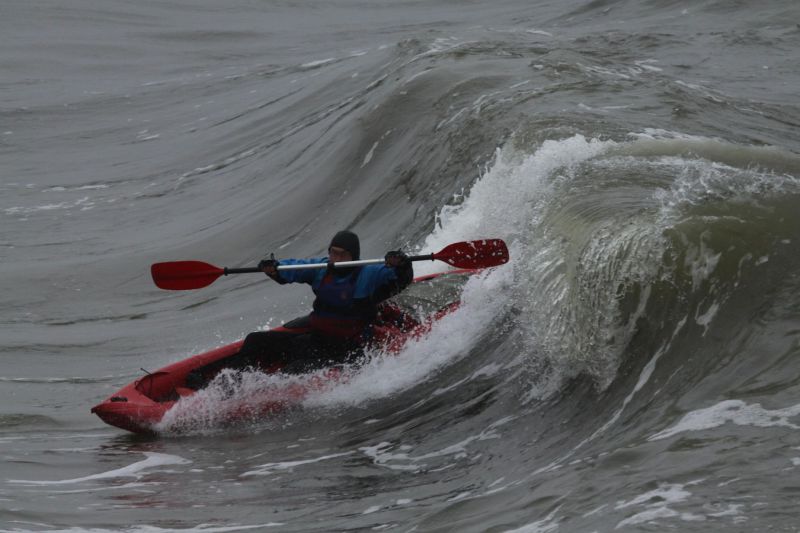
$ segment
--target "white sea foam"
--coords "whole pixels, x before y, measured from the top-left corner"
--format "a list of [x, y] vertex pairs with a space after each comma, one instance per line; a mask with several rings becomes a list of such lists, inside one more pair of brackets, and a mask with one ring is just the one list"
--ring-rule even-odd
[[54, 203], [44, 204], [36, 206], [20, 206], [5, 208], [4, 211], [7, 215], [29, 214], [42, 211], [65, 210], [81, 207], [83, 209], [94, 207], [94, 202], [92, 202], [90, 197], [84, 197], [76, 200]]
[[771, 410], [765, 409], [758, 403], [748, 404], [740, 400], [726, 400], [709, 407], [689, 412], [674, 426], [651, 436], [648, 440], [653, 441], [668, 438], [683, 432], [714, 429], [729, 423], [742, 426], [769, 427], [784, 427], [794, 429], [800, 429], [798, 425], [790, 422], [790, 418], [800, 416], [800, 404], [781, 409]]
[[477, 435], [473, 435], [437, 450], [425, 453], [415, 454], [409, 453], [413, 450], [412, 446], [393, 443], [384, 441], [372, 446], [366, 446], [359, 448], [362, 453], [373, 460], [375, 464], [391, 470], [416, 472], [430, 467], [425, 461], [447, 457], [455, 459], [462, 459], [468, 457], [470, 445], [486, 440], [497, 439], [501, 438], [498, 428], [514, 420], [516, 417], [509, 416], [496, 421], [491, 424]]
[[225, 370], [216, 376], [207, 387], [177, 402], [154, 428], [157, 432], [168, 434], [193, 433], [213, 433], [235, 423], [247, 424], [265, 419], [268, 414], [296, 405], [307, 394], [316, 387], [317, 373], [303, 375], [267, 374], [256, 371], [243, 371]]
[[93, 185], [86, 185], [73, 187], [69, 188], [62, 186], [55, 186], [46, 188], [41, 192], [64, 192], [71, 191], [94, 190], [107, 189], [111, 186], [107, 184], [95, 184]]
[[327, 58], [325, 59], [317, 60], [305, 63], [301, 65], [300, 64], [301, 68], [308, 69], [317, 68], [337, 61], [337, 58]]
[[360, 168], [364, 168], [367, 164], [369, 164], [373, 157], [375, 149], [376, 149], [379, 144], [379, 141], [376, 141], [365, 156], [363, 161]]
[[128, 477], [140, 478], [144, 475], [144, 471], [171, 465], [182, 465], [190, 463], [192, 461], [173, 455], [151, 452], [144, 452], [146, 459], [121, 468], [77, 478], [61, 480], [9, 480], [10, 483], [33, 485], [60, 485], [80, 483], [90, 481]]
[[[425, 240], [422, 250], [438, 250], [453, 242], [486, 238], [502, 238], [511, 245], [520, 240], [524, 239], [525, 230], [538, 223], [542, 211], [548, 204], [548, 198], [553, 192], [553, 183], [558, 181], [558, 171], [578, 164], [599, 154], [615, 144], [609, 141], [588, 140], [579, 134], [571, 138], [557, 141], [546, 141], [531, 155], [523, 155], [512, 149], [498, 150], [492, 167], [474, 183], [469, 193], [459, 205], [443, 207], [436, 218], [437, 227]], [[422, 274], [442, 270], [441, 265], [433, 264], [421, 264], [415, 271]], [[512, 255], [511, 260], [520, 260], [519, 256]]]
[[334, 454], [307, 459], [302, 459], [293, 461], [275, 462], [260, 465], [254, 470], [248, 471], [242, 474], [241, 477], [258, 476], [268, 475], [278, 471], [293, 470], [298, 467], [313, 464], [332, 459], [347, 456], [354, 452], [343, 452], [345, 453]]
[[675, 518], [685, 521], [704, 521], [706, 516], [687, 512], [680, 512], [669, 506], [687, 501], [692, 493], [685, 489], [686, 485], [665, 483], [660, 485], [657, 489], [651, 490], [628, 501], [623, 501], [617, 504], [615, 509], [619, 510], [637, 506], [645, 506], [644, 510], [636, 513], [618, 523], [616, 529], [638, 524], [651, 522], [665, 518]]

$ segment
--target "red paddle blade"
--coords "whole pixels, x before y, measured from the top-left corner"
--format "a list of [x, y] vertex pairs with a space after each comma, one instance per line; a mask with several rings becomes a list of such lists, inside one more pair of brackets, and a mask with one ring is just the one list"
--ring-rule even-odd
[[210, 285], [219, 277], [224, 274], [224, 270], [210, 264], [198, 261], [177, 261], [156, 263], [151, 266], [151, 272], [153, 280], [158, 288], [170, 290], [186, 290], [200, 288]]
[[445, 262], [457, 268], [476, 269], [496, 266], [507, 263], [509, 259], [509, 253], [505, 242], [500, 239], [487, 239], [472, 241], [460, 242], [449, 245], [437, 253], [433, 254], [434, 258]]

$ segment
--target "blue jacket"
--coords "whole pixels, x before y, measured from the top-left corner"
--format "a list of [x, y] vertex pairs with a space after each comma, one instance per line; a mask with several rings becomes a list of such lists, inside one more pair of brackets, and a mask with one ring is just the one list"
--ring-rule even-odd
[[[413, 279], [413, 269], [410, 262], [406, 266], [394, 268], [383, 265], [371, 265], [337, 270], [325, 269], [293, 270], [279, 271], [274, 279], [280, 283], [305, 283], [310, 285], [316, 296], [310, 317], [312, 330], [329, 336], [352, 339], [364, 336], [377, 313], [377, 307], [380, 302], [402, 291]], [[280, 265], [327, 263], [328, 257], [305, 259], [281, 259]]]

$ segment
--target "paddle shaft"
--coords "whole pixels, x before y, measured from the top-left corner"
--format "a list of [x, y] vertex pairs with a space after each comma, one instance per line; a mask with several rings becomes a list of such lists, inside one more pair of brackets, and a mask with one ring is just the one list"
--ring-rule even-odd
[[[337, 268], [343, 268], [361, 266], [375, 264], [383, 264], [386, 259], [371, 259], [367, 260], [346, 261], [333, 263], [315, 263], [305, 264], [283, 265], [276, 266], [278, 271], [319, 269], [328, 267]], [[261, 272], [260, 268], [254, 267], [232, 268], [223, 268], [223, 275], [245, 273], [252, 273]], [[435, 254], [425, 254], [425, 255], [408, 256], [409, 261], [435, 260]]]

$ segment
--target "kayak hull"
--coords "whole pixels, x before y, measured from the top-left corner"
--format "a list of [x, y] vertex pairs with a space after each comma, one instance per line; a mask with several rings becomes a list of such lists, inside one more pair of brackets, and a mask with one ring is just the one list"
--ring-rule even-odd
[[[192, 371], [238, 353], [244, 341], [241, 340], [173, 363], [133, 381], [93, 407], [91, 411], [107, 424], [136, 434], [155, 434], [159, 423], [164, 419], [165, 414], [183, 398], [191, 397], [196, 391], [186, 386], [187, 375]], [[250, 398], [237, 406], [228, 407], [224, 417], [229, 423], [266, 417], [291, 405], [300, 403], [308, 394], [341, 379], [341, 371], [337, 368], [331, 368], [307, 376], [304, 380], [293, 383], [278, 391], [272, 390], [262, 397]], [[382, 307], [378, 322], [374, 327], [372, 346], [389, 353], [398, 353], [410, 339], [417, 338], [428, 333], [435, 322], [456, 309], [459, 301], [452, 301], [423, 321], [412, 321], [389, 306]], [[473, 270], [461, 270], [414, 279], [415, 283], [426, 281], [449, 274], [473, 274]], [[303, 329], [279, 327], [271, 330], [298, 333], [308, 331]]]
[[201, 354], [195, 355], [147, 374], [127, 385], [102, 402], [92, 407], [91, 411], [108, 424], [135, 433], [153, 433], [155, 425], [162, 420], [165, 413], [174, 406], [181, 397], [190, 395], [195, 392], [184, 387], [187, 376], [191, 371], [213, 362], [237, 354], [243, 341], [233, 343]]

